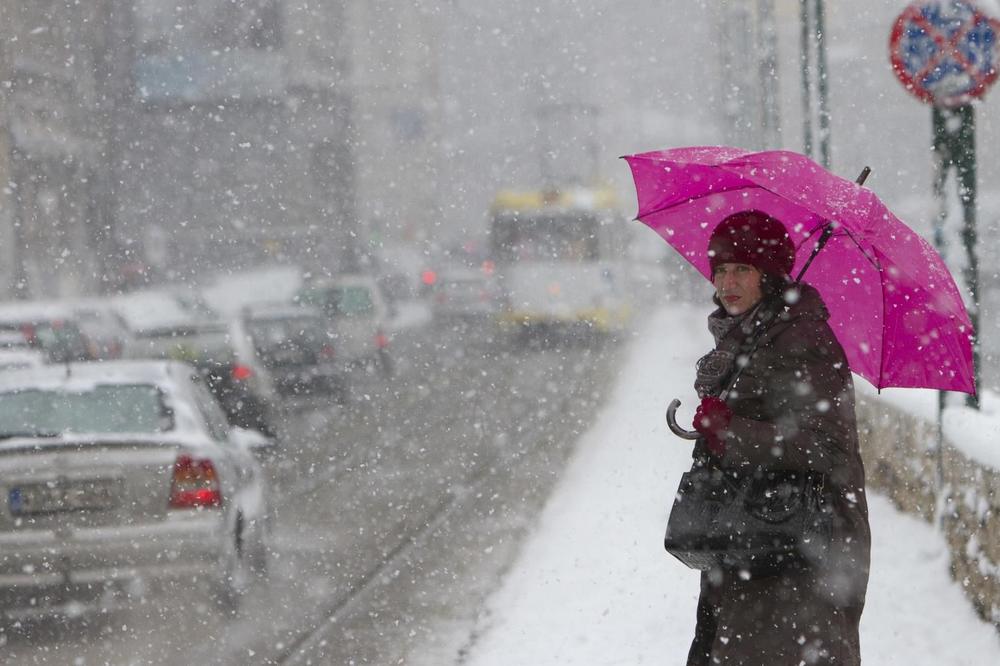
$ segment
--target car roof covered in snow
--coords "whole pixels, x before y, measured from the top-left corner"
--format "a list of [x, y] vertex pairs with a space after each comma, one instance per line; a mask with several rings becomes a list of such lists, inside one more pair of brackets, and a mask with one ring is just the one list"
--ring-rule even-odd
[[48, 302], [19, 301], [0, 303], [0, 323], [36, 323], [46, 321], [69, 319], [73, 319], [73, 313], [70, 308], [62, 304]]
[[138, 332], [165, 330], [179, 327], [206, 326], [219, 322], [218, 317], [209, 312], [192, 305], [197, 299], [197, 295], [185, 294], [182, 288], [169, 288], [165, 287], [127, 293], [114, 297], [113, 306], [125, 321], [131, 330]]
[[41, 366], [46, 364], [46, 355], [41, 351], [36, 349], [23, 347], [5, 348], [0, 347], [0, 368], [13, 369], [13, 366], [22, 363], [26, 366]]

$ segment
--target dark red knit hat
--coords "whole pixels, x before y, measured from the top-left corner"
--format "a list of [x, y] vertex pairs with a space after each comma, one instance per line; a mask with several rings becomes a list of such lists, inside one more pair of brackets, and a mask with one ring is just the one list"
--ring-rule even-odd
[[709, 261], [713, 274], [720, 263], [740, 263], [752, 265], [763, 272], [784, 277], [790, 275], [795, 261], [795, 248], [783, 224], [776, 219], [759, 210], [749, 210], [733, 214], [723, 219], [712, 233], [708, 247]]

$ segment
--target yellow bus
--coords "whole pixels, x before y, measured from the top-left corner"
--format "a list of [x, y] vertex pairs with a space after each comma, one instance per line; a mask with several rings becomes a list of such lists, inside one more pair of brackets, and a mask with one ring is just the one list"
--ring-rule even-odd
[[619, 210], [613, 191], [607, 187], [571, 187], [571, 188], [522, 191], [507, 190], [497, 193], [490, 212], [490, 251], [503, 301], [498, 322], [507, 329], [528, 330], [537, 328], [584, 329], [608, 334], [624, 329], [631, 316], [626, 256], [628, 228]]

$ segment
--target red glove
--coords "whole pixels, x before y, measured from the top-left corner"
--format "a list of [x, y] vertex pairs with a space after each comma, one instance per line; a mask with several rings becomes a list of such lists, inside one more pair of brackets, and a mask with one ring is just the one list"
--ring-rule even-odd
[[695, 413], [693, 425], [696, 431], [704, 436], [709, 451], [720, 458], [725, 452], [725, 443], [722, 438], [730, 423], [733, 415], [732, 411], [724, 400], [714, 396], [706, 396], [702, 400]]

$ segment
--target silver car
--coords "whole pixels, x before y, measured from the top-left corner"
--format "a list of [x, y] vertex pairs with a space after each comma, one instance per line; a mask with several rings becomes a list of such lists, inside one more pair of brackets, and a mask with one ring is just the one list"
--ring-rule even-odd
[[260, 434], [229, 427], [224, 414], [193, 368], [179, 362], [121, 361], [96, 364], [71, 364], [9, 372], [0, 376], [0, 613], [10, 619], [77, 615], [94, 608], [118, 608], [135, 596], [197, 580], [207, 582], [222, 607], [232, 609], [266, 563], [269, 512], [265, 480], [254, 451], [269, 444]]

